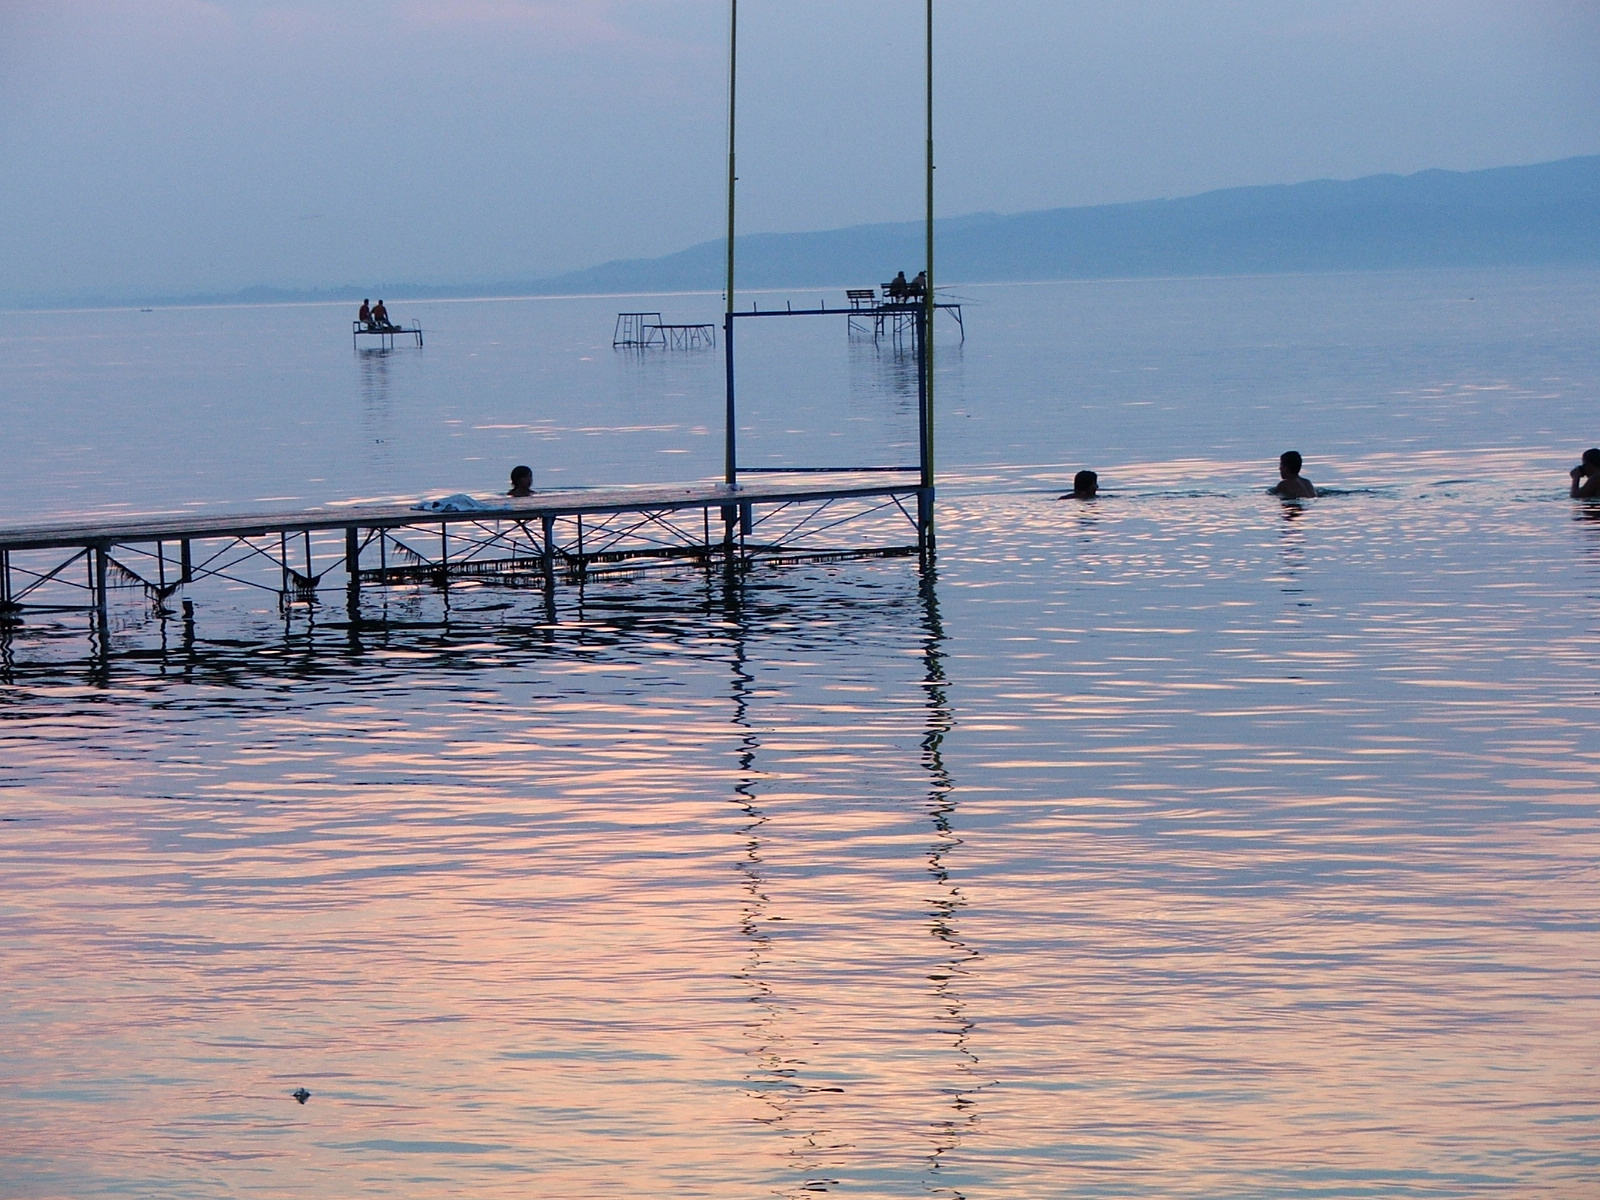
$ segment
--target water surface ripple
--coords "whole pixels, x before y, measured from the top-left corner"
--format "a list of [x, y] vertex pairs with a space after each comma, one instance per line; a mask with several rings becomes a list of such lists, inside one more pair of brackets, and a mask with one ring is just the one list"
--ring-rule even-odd
[[[1600, 812], [1596, 640], [1600, 515], [1562, 494], [1600, 361], [1567, 322], [1576, 295], [1594, 311], [1600, 282], [1400, 276], [1372, 281], [1223, 281], [1215, 293], [1255, 358], [1215, 357], [1208, 391], [1157, 434], [1128, 406], [1087, 433], [1094, 405], [1174, 405], [1207, 369], [1183, 330], [1228, 324], [1185, 305], [1193, 281], [1055, 293], [1054, 304], [1110, 328], [1142, 311], [1119, 348], [1050, 350], [1033, 308], [990, 296], [943, 388], [953, 448], [934, 565], [885, 560], [615, 579], [559, 592], [553, 623], [536, 593], [482, 586], [395, 591], [354, 626], [338, 612], [218, 591], [187, 621], [123, 604], [105, 648], [75, 615], [31, 617], [0, 640], [0, 1193], [8, 1197], [530, 1196], [1575, 1197], [1600, 1191]], [[1262, 494], [1286, 424], [1245, 454], [1224, 398], [1281, 394], [1334, 379], [1298, 419], [1320, 499], [1287, 505]], [[652, 382], [695, 392], [715, 363], [610, 361], [619, 404], [644, 404]], [[898, 420], [905, 364], [837, 345], [837, 369]], [[431, 356], [343, 362], [358, 409], [400, 375], [442, 370]], [[1016, 428], [1053, 454], [1011, 466], [993, 423], [1003, 384], [1030, 401]], [[332, 489], [416, 483], [403, 456], [356, 461]], [[1082, 370], [1079, 408], [1029, 377], [1063, 355]], [[1374, 395], [1434, 391], [1371, 438]], [[1087, 460], [1109, 494], [1089, 504], [1054, 499]], [[391, 393], [374, 437], [425, 438]], [[1118, 371], [1145, 359], [1185, 382], [1129, 385]], [[25, 377], [77, 375], [41, 349]]]

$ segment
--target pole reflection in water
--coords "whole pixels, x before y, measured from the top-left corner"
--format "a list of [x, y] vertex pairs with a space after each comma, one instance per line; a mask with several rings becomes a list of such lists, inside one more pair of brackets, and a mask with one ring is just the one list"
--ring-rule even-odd
[[749, 822], [741, 831], [745, 839], [745, 855], [738, 865], [747, 895], [739, 927], [750, 945], [748, 966], [740, 975], [750, 988], [757, 1015], [746, 1027], [756, 1065], [746, 1073], [747, 1086], [770, 1110], [770, 1115], [755, 1118], [795, 1141], [791, 1154], [802, 1181], [785, 1190], [790, 1195], [827, 1183], [820, 1178], [815, 1131], [795, 1131], [793, 1120], [800, 1062], [793, 1048], [786, 1044], [781, 1003], [766, 978], [765, 966], [773, 948], [768, 931], [771, 903], [763, 873], [762, 828], [769, 820], [758, 804], [759, 774], [756, 762], [761, 740], [751, 721], [751, 693], [755, 680], [748, 668], [747, 655], [749, 632], [739, 591], [742, 581], [730, 573], [726, 579], [726, 623], [731, 636], [731, 675], [732, 723], [738, 736], [738, 765], [734, 801]]
[[936, 569], [930, 560], [923, 570], [920, 589], [925, 623], [924, 677], [928, 730], [922, 742], [923, 762], [929, 779], [928, 808], [936, 836], [928, 848], [929, 872], [935, 886], [929, 899], [932, 935], [942, 943], [949, 958], [941, 971], [930, 975], [933, 993], [949, 1020], [947, 1030], [957, 1057], [955, 1076], [945, 1088], [953, 1111], [942, 1123], [942, 1134], [930, 1158], [929, 1192], [964, 1196], [959, 1190], [942, 1186], [940, 1174], [944, 1156], [957, 1149], [976, 1124], [978, 1116], [974, 1096], [980, 1085], [972, 1073], [978, 1061], [970, 1043], [974, 1023], [967, 1013], [960, 986], [973, 971], [980, 953], [962, 940], [956, 918], [966, 902], [959, 885], [952, 879], [946, 860], [962, 842], [951, 822], [957, 808], [956, 786], [943, 758], [943, 741], [954, 725], [954, 715], [948, 700], [942, 644], [945, 637], [936, 588]]
[[[849, 396], [871, 397], [888, 403], [884, 406], [896, 414], [914, 417], [917, 403], [919, 362], [914, 338], [906, 337], [898, 341], [890, 337], [873, 338], [857, 334], [850, 337], [848, 342]], [[938, 342], [937, 378], [941, 381], [955, 380], [960, 377], [964, 348], [961, 342], [948, 342], [942, 338]]]
[[741, 973], [756, 1012], [745, 1028], [754, 1061], [746, 1085], [767, 1111], [755, 1120], [784, 1138], [789, 1146], [790, 1178], [772, 1180], [779, 1195], [813, 1195], [894, 1170], [867, 1160], [857, 1139], [866, 1097], [887, 1087], [917, 1091], [940, 1098], [919, 1136], [928, 1139], [916, 1185], [927, 1193], [962, 1197], [966, 1193], [943, 1182], [943, 1161], [976, 1121], [970, 1020], [960, 989], [979, 954], [962, 940], [956, 919], [965, 901], [946, 861], [961, 842], [953, 827], [956, 789], [942, 758], [942, 741], [954, 722], [945, 692], [941, 623], [932, 565], [921, 574], [916, 599], [920, 619], [924, 732], [919, 739], [920, 765], [925, 774], [926, 810], [935, 838], [926, 845], [926, 874], [935, 887], [918, 902], [926, 929], [939, 946], [921, 970], [931, 1009], [919, 1026], [947, 1050], [891, 1055], [925, 1063], [925, 1080], [895, 1075], [875, 1087], [863, 1062], [842, 1073], [828, 1064], [842, 1049], [802, 1035], [833, 982], [823, 976], [802, 987], [793, 969], [791, 942], [819, 936], [803, 927], [807, 914], [785, 915], [797, 897], [784, 895], [786, 881], [768, 863], [767, 850], [778, 847], [786, 832], [762, 806], [763, 787], [783, 788], [782, 772], [763, 769], [763, 695], [751, 665], [751, 644], [760, 645], [764, 631], [785, 626], [784, 618], [736, 576], [727, 578], [723, 597], [730, 644], [730, 690], [738, 749], [733, 802], [742, 815], [743, 856], [737, 861], [745, 894], [739, 926], [749, 945], [748, 965]]

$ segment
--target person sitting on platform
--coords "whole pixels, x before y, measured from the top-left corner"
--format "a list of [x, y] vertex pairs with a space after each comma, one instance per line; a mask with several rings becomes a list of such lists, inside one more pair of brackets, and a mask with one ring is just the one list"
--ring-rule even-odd
[[889, 299], [893, 302], [903, 302], [908, 295], [910, 287], [903, 270], [898, 272], [896, 276], [887, 286], [885, 290]]
[[380, 298], [371, 310], [371, 322], [374, 327], [381, 330], [389, 330], [395, 327], [391, 325], [384, 301]]
[[1084, 469], [1077, 472], [1074, 477], [1072, 492], [1062, 496], [1058, 499], [1070, 499], [1086, 500], [1095, 498], [1098, 490], [1098, 477], [1096, 471]]
[[512, 497], [527, 497], [532, 495], [532, 472], [530, 467], [525, 465], [518, 465], [511, 470], [510, 477], [511, 488], [506, 495]]
[[1583, 452], [1580, 464], [1569, 471], [1571, 480], [1570, 497], [1575, 498], [1591, 499], [1600, 498], [1600, 448], [1591, 448]]
[[370, 329], [372, 322], [372, 311], [370, 307], [370, 303], [368, 299], [363, 299], [358, 314], [358, 321], [364, 329]]
[[1280, 482], [1269, 490], [1270, 494], [1276, 495], [1282, 498], [1314, 498], [1318, 494], [1311, 482], [1300, 474], [1304, 460], [1299, 452], [1291, 450], [1283, 453], [1280, 457]]
[[908, 284], [908, 296], [913, 299], [920, 299], [925, 296], [927, 288], [927, 280], [926, 271], [922, 271]]

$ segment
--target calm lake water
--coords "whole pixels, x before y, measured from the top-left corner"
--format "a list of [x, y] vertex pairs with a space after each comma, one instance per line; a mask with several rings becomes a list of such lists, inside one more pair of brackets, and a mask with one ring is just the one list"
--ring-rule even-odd
[[[338, 607], [280, 609], [252, 592], [198, 591], [192, 623], [120, 601], [104, 658], [80, 615], [32, 616], [0, 641], [0, 1193], [8, 1197], [1204, 1197], [1572, 1197], [1600, 1194], [1600, 681], [1600, 511], [1566, 499], [1566, 470], [1600, 435], [1600, 270], [1362, 275], [960, 288], [969, 338], [940, 329], [938, 551], [931, 571], [905, 558], [757, 570], [739, 581], [689, 570], [559, 589], [554, 623], [537, 593], [505, 588], [395, 589], [353, 630]], [[0, 497], [8, 521], [99, 512], [219, 511], [502, 489], [511, 463], [531, 463], [539, 487], [706, 478], [721, 469], [721, 354], [613, 351], [611, 321], [621, 306], [715, 321], [715, 296], [388, 305], [428, 329], [426, 348], [357, 354], [345, 336], [354, 305], [9, 315], [0, 330]], [[913, 365], [828, 323], [794, 320], [740, 335], [746, 461], [880, 461], [911, 454]], [[1291, 445], [1326, 496], [1286, 505], [1263, 494]], [[1080, 465], [1100, 470], [1103, 498], [1056, 501]]]

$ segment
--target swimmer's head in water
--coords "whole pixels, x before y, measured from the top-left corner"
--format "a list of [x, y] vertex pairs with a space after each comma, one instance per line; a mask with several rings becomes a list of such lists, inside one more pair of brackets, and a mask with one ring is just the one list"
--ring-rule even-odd
[[1299, 451], [1289, 450], [1280, 455], [1280, 473], [1285, 477], [1299, 475], [1303, 466], [1303, 460]]
[[1073, 495], [1078, 496], [1092, 496], [1097, 493], [1098, 485], [1098, 478], [1097, 473], [1091, 470], [1080, 470], [1075, 474], [1073, 482]]

